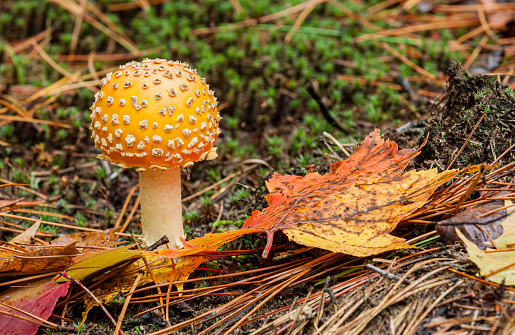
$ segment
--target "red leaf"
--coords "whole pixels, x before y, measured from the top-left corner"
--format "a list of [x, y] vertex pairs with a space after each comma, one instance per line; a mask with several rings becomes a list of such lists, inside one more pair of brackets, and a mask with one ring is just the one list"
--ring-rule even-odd
[[[0, 300], [4, 303], [22, 310], [46, 320], [49, 318], [59, 297], [63, 297], [67, 294], [70, 282], [62, 284], [54, 284], [51, 279], [40, 279], [25, 287], [17, 287], [11, 288], [2, 294]], [[0, 334], [6, 335], [15, 334], [31, 335], [37, 332], [38, 325], [34, 323], [3, 314], [0, 314]], [[18, 315], [30, 318], [26, 315], [16, 311], [0, 306], [0, 309]]]

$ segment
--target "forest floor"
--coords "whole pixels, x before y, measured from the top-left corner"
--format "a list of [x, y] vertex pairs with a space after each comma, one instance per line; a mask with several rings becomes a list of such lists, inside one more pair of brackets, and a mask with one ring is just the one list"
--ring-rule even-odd
[[[515, 100], [512, 77], [515, 66], [513, 4], [421, 1], [280, 1], [95, 1], [53, 0], [42, 3], [38, 1], [0, 1], [0, 108], [0, 182], [19, 186], [0, 188], [1, 205], [23, 198], [25, 204], [1, 212], [0, 238], [7, 242], [41, 218], [42, 224], [35, 236], [44, 241], [71, 233], [122, 227], [127, 236], [141, 234], [137, 171], [121, 169], [96, 158], [99, 153], [90, 137], [89, 107], [104, 75], [124, 63], [146, 57], [185, 60], [205, 76], [218, 98], [222, 132], [217, 142], [219, 157], [183, 170], [183, 218], [188, 239], [239, 228], [253, 211], [267, 207], [265, 182], [274, 172], [302, 176], [315, 171], [326, 173], [331, 163], [344, 160], [375, 127], [402, 149], [416, 149], [429, 139], [406, 170], [463, 168], [484, 163], [505, 166], [515, 161]], [[120, 295], [106, 306], [114, 317], [125, 315], [123, 329], [128, 334], [166, 333], [175, 329], [179, 334], [224, 334], [244, 316], [248, 317], [232, 334], [317, 334], [377, 334], [509, 334], [514, 327], [514, 288], [483, 279], [461, 245], [446, 242], [434, 229], [443, 216], [434, 216], [427, 222], [400, 226], [395, 232], [418, 247], [362, 258], [304, 248], [277, 231], [271, 256], [262, 259], [263, 235], [247, 235], [227, 244], [223, 249], [241, 252], [203, 264], [183, 287], [194, 292], [217, 285], [226, 285], [223, 291], [178, 302], [171, 307], [168, 324], [155, 296], [156, 290], [145, 290], [123, 311], [125, 297]], [[80, 296], [56, 308], [51, 320], [79, 325], [85, 308]], [[78, 332], [82, 334], [110, 334], [115, 329], [99, 308], [95, 306]], [[265, 283], [246, 309], [217, 309]], [[401, 278], [390, 279], [364, 267], [372, 263]], [[3, 283], [35, 274], [10, 273], [1, 275]], [[493, 183], [511, 183], [513, 167]], [[280, 274], [286, 279], [267, 282], [260, 269], [274, 275]], [[299, 277], [292, 271], [313, 263], [311, 270]], [[250, 284], [231, 286], [235, 281], [254, 277]], [[259, 293], [271, 299], [261, 308], [252, 310], [262, 302]], [[40, 327], [39, 334], [62, 334]], [[469, 195], [471, 200], [480, 197], [477, 191]], [[421, 286], [409, 286], [420, 279]]]

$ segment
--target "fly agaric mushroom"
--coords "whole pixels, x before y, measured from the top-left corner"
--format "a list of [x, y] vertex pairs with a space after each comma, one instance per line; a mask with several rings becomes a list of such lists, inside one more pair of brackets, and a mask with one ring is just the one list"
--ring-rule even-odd
[[97, 157], [124, 168], [136, 167], [139, 173], [143, 236], [149, 246], [165, 235], [169, 238], [172, 247], [177, 249], [183, 246], [179, 238], [184, 235], [182, 216], [180, 167], [190, 167], [197, 161], [217, 158], [216, 147], [212, 147], [220, 133], [219, 124], [220, 118], [217, 108], [217, 100], [204, 79], [185, 63], [177, 61], [155, 60], [146, 59], [141, 62], [133, 62], [120, 66], [119, 70], [113, 73], [108, 73], [102, 81], [103, 86], [99, 92], [95, 94], [95, 101], [91, 108], [91, 128], [95, 146], [103, 152]]

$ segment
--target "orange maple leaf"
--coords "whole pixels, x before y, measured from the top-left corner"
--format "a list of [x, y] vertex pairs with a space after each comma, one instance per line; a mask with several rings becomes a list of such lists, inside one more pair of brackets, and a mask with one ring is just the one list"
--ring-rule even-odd
[[436, 170], [403, 172], [410, 159], [418, 155], [420, 151], [406, 150], [399, 150], [396, 143], [381, 139], [379, 130], [375, 129], [362, 143], [347, 160], [331, 164], [330, 171], [326, 174], [311, 173], [303, 177], [276, 174], [268, 181], [267, 186], [271, 193], [267, 198], [269, 207], [260, 212], [256, 210], [243, 226], [244, 229], [259, 229], [267, 234], [267, 243], [262, 257], [266, 257], [272, 245], [274, 232], [281, 229], [293, 240], [301, 244], [362, 257], [376, 254], [391, 250], [410, 247], [402, 239], [389, 234], [402, 219], [424, 205], [435, 189], [456, 174], [455, 170], [438, 174]]

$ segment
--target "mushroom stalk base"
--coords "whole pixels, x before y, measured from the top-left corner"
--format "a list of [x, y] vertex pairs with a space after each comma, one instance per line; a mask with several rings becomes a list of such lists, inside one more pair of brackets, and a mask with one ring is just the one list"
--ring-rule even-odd
[[178, 249], [183, 247], [179, 237], [184, 237], [182, 214], [180, 168], [175, 168], [166, 170], [155, 170], [149, 169], [139, 173], [140, 187], [141, 215], [141, 221], [143, 233], [143, 237], [147, 245], [153, 244], [165, 235], [169, 238], [169, 247]]

